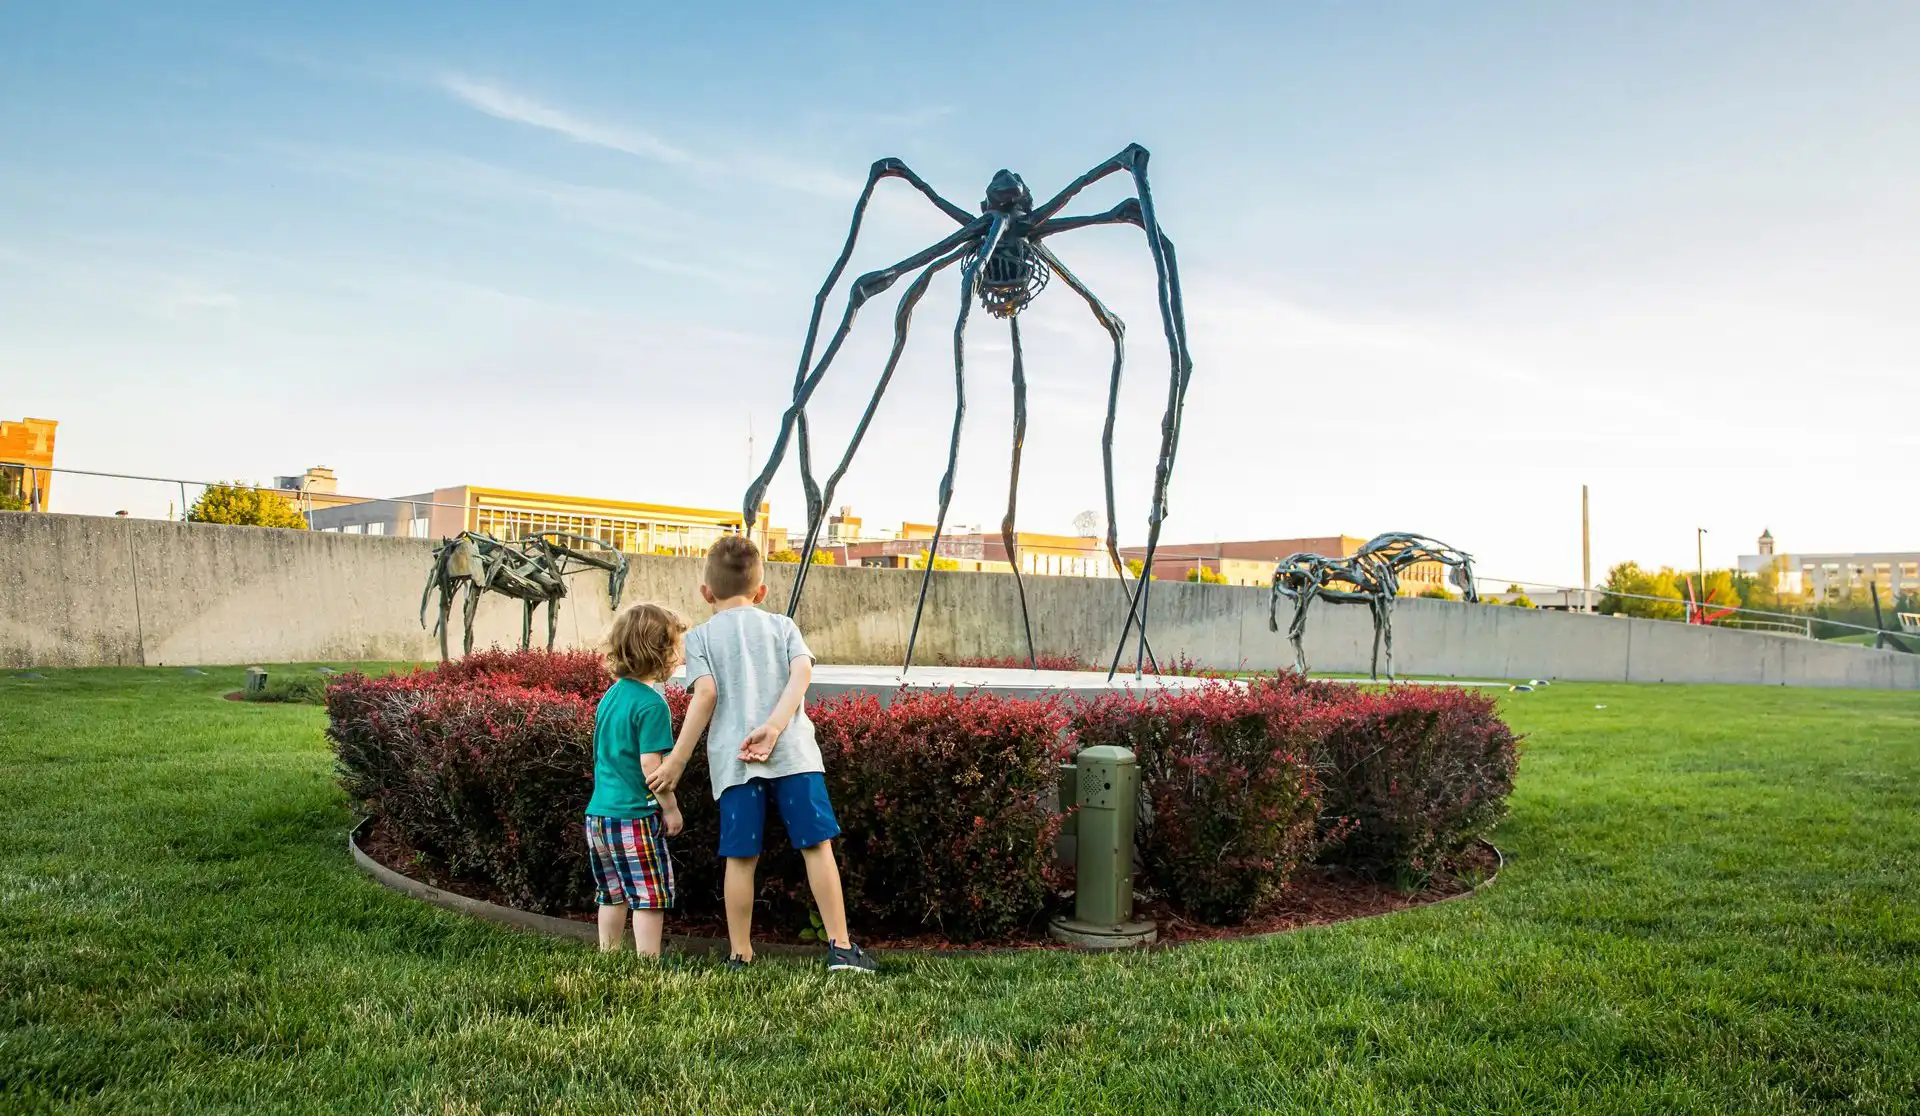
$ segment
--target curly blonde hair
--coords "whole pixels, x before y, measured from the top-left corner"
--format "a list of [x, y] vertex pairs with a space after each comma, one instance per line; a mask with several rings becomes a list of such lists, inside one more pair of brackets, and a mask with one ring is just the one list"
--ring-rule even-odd
[[603, 649], [609, 671], [616, 677], [649, 682], [664, 681], [675, 668], [675, 653], [681, 639], [690, 628], [688, 621], [672, 609], [653, 603], [638, 603], [619, 613], [613, 621]]

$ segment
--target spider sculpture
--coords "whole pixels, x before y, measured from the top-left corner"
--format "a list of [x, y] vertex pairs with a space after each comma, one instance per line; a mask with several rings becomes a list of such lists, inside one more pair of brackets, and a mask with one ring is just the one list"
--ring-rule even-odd
[[1393, 679], [1391, 614], [1402, 571], [1421, 562], [1439, 562], [1449, 567], [1449, 577], [1469, 603], [1479, 600], [1473, 577], [1471, 555], [1425, 537], [1391, 532], [1373, 538], [1348, 557], [1335, 558], [1309, 553], [1292, 554], [1279, 561], [1273, 574], [1269, 629], [1278, 632], [1280, 603], [1283, 598], [1294, 603], [1288, 636], [1296, 654], [1296, 669], [1303, 675], [1309, 669], [1303, 645], [1308, 608], [1317, 597], [1339, 604], [1367, 604], [1375, 624], [1371, 676], [1378, 681], [1383, 641], [1389, 682]]
[[[1026, 386], [1018, 314], [1056, 277], [1078, 295], [1110, 336], [1113, 352], [1102, 446], [1108, 528], [1105, 542], [1129, 610], [1108, 676], [1117, 671], [1136, 621], [1139, 627], [1136, 674], [1152, 657], [1147, 638], [1147, 605], [1151, 579], [1135, 579], [1129, 592], [1126, 568], [1119, 555], [1113, 476], [1113, 428], [1123, 368], [1124, 324], [1062, 262], [1045, 241], [1056, 234], [1091, 226], [1131, 224], [1142, 228], [1157, 273], [1159, 313], [1169, 352], [1169, 386], [1153, 489], [1144, 569], [1150, 569], [1167, 509], [1166, 492], [1177, 448], [1184, 397], [1191, 374], [1174, 246], [1157, 225], [1147, 174], [1148, 150], [1135, 143], [1079, 177], [1039, 206], [1021, 177], [1003, 168], [993, 176], [977, 216], [947, 200], [897, 158], [876, 161], [856, 205], [846, 243], [816, 297], [788, 407], [765, 468], [746, 493], [744, 522], [751, 524], [796, 432], [808, 518], [805, 547], [788, 603], [789, 616], [797, 609], [834, 489], [849, 467], [898, 365], [914, 309], [937, 273], [957, 263], [962, 267], [959, 309], [953, 332], [956, 402], [946, 469], [939, 487], [939, 509], [929, 554], [937, 554], [953, 490], [966, 398], [963, 334], [975, 298], [987, 313], [1007, 321], [1012, 343], [1013, 426], [1010, 487], [1002, 537], [1016, 580], [1031, 667], [1035, 661], [1032, 631], [1016, 549], [1016, 504], [1026, 420]], [[918, 268], [919, 273], [902, 294], [895, 313], [892, 349], [865, 411], [823, 489], [815, 478], [805, 407], [845, 341], [861, 306]], [[881, 178], [904, 179], [958, 225], [951, 235], [900, 262], [854, 279], [840, 324], [815, 361], [815, 348], [827, 300], [851, 256], [869, 200]], [[1058, 216], [1061, 209], [1091, 184], [1122, 171], [1131, 175], [1136, 196], [1101, 214]], [[903, 669], [910, 669], [934, 564], [930, 560], [919, 593]]]
[[463, 654], [473, 651], [473, 625], [482, 593], [491, 591], [523, 601], [522, 650], [530, 647], [534, 607], [544, 602], [547, 607], [548, 651], [555, 645], [559, 601], [568, 594], [564, 580], [569, 562], [609, 573], [610, 604], [618, 606], [628, 571], [627, 557], [610, 544], [582, 536], [559, 532], [542, 532], [526, 536], [516, 543], [503, 543], [484, 533], [470, 531], [442, 541], [434, 550], [432, 570], [421, 601], [421, 623], [424, 628], [428, 601], [437, 588], [440, 592], [438, 619], [433, 629], [439, 639], [442, 662], [449, 658], [447, 626], [455, 593], [465, 583]]

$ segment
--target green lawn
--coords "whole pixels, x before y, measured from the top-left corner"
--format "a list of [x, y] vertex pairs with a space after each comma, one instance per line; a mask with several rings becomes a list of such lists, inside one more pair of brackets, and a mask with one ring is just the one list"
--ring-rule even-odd
[[792, 961], [731, 976], [702, 961], [674, 972], [477, 924], [381, 890], [350, 867], [342, 843], [348, 823], [313, 707], [221, 702], [241, 677], [231, 667], [192, 677], [175, 669], [50, 672], [39, 682], [0, 678], [0, 1112], [734, 1113], [739, 1112], [1763, 1112], [1914, 1111], [1920, 1070], [1920, 695], [1566, 684], [1501, 699], [1528, 741], [1511, 821], [1497, 834], [1511, 865], [1482, 897], [1373, 921], [1283, 937], [1117, 958], [1041, 953], [960, 960], [893, 958], [881, 979], [832, 978]]

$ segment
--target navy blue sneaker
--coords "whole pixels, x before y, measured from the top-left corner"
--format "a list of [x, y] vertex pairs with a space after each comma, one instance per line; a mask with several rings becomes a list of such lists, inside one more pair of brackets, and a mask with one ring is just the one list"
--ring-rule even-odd
[[851, 972], [871, 975], [878, 972], [878, 964], [856, 944], [850, 943], [844, 947], [830, 942], [826, 959], [826, 969], [830, 972]]
[[725, 963], [725, 970], [729, 972], [736, 972], [750, 967], [751, 961], [738, 955], [731, 955]]

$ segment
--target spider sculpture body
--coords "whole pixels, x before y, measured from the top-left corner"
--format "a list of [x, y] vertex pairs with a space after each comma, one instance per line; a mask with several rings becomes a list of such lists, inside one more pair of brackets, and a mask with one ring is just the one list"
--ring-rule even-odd
[[[1137, 623], [1136, 673], [1143, 670], [1153, 655], [1146, 635], [1150, 578], [1131, 581], [1119, 554], [1114, 488], [1113, 433], [1124, 362], [1124, 324], [1061, 261], [1046, 242], [1059, 233], [1092, 226], [1131, 224], [1143, 229], [1157, 276], [1159, 312], [1169, 354], [1168, 394], [1153, 485], [1144, 568], [1150, 569], [1167, 509], [1166, 492], [1177, 448], [1183, 403], [1191, 373], [1175, 250], [1158, 225], [1147, 175], [1148, 150], [1135, 143], [1084, 174], [1039, 206], [1021, 176], [1003, 169], [993, 176], [976, 216], [945, 199], [899, 159], [877, 160], [856, 205], [845, 246], [816, 297], [791, 396], [766, 466], [746, 492], [744, 522], [751, 524], [795, 434], [808, 515], [805, 549], [787, 606], [789, 616], [797, 610], [834, 489], [849, 467], [899, 364], [913, 311], [938, 273], [958, 262], [962, 268], [959, 309], [953, 333], [956, 402], [930, 555], [937, 554], [952, 495], [966, 401], [963, 333], [975, 300], [990, 315], [1007, 321], [1012, 341], [1013, 430], [1010, 486], [1001, 535], [1016, 578], [1030, 665], [1035, 662], [1032, 625], [1020, 576], [1015, 525], [1021, 453], [1026, 425], [1026, 384], [1018, 315], [1056, 277], [1079, 296], [1111, 339], [1113, 352], [1102, 446], [1107, 516], [1106, 546], [1128, 611], [1108, 675], [1116, 672]], [[916, 270], [895, 311], [893, 345], [867, 407], [824, 487], [816, 480], [805, 407], [843, 345], [862, 305]], [[815, 360], [815, 349], [826, 304], [852, 253], [872, 192], [883, 178], [902, 178], [957, 223], [953, 234], [900, 262], [854, 279], [840, 323]], [[1091, 184], [1119, 172], [1130, 174], [1136, 195], [1104, 213], [1060, 217], [1060, 210]], [[910, 669], [933, 566], [930, 560], [921, 584], [903, 669]]]
[[1366, 542], [1351, 556], [1338, 558], [1304, 552], [1290, 555], [1278, 562], [1273, 576], [1270, 609], [1270, 629], [1278, 632], [1280, 603], [1284, 598], [1294, 604], [1288, 635], [1296, 655], [1296, 669], [1303, 675], [1309, 669], [1303, 645], [1308, 609], [1316, 598], [1337, 604], [1366, 604], [1375, 623], [1371, 677], [1378, 680], [1383, 642], [1389, 681], [1393, 680], [1391, 615], [1402, 571], [1422, 562], [1439, 562], [1449, 567], [1449, 579], [1461, 590], [1467, 602], [1479, 600], [1473, 577], [1471, 555], [1422, 536], [1389, 532]]
[[628, 571], [627, 559], [617, 548], [595, 539], [563, 532], [541, 532], [524, 537], [516, 543], [504, 543], [484, 533], [470, 531], [442, 541], [434, 550], [432, 570], [421, 601], [421, 625], [425, 627], [428, 601], [437, 589], [440, 594], [437, 621], [433, 630], [439, 639], [442, 662], [449, 658], [447, 628], [455, 593], [465, 585], [463, 653], [472, 653], [473, 625], [481, 595], [490, 591], [523, 601], [522, 650], [530, 647], [534, 607], [544, 602], [547, 606], [548, 650], [552, 650], [556, 638], [559, 601], [567, 595], [565, 579], [569, 563], [608, 572], [611, 605], [618, 606]]

